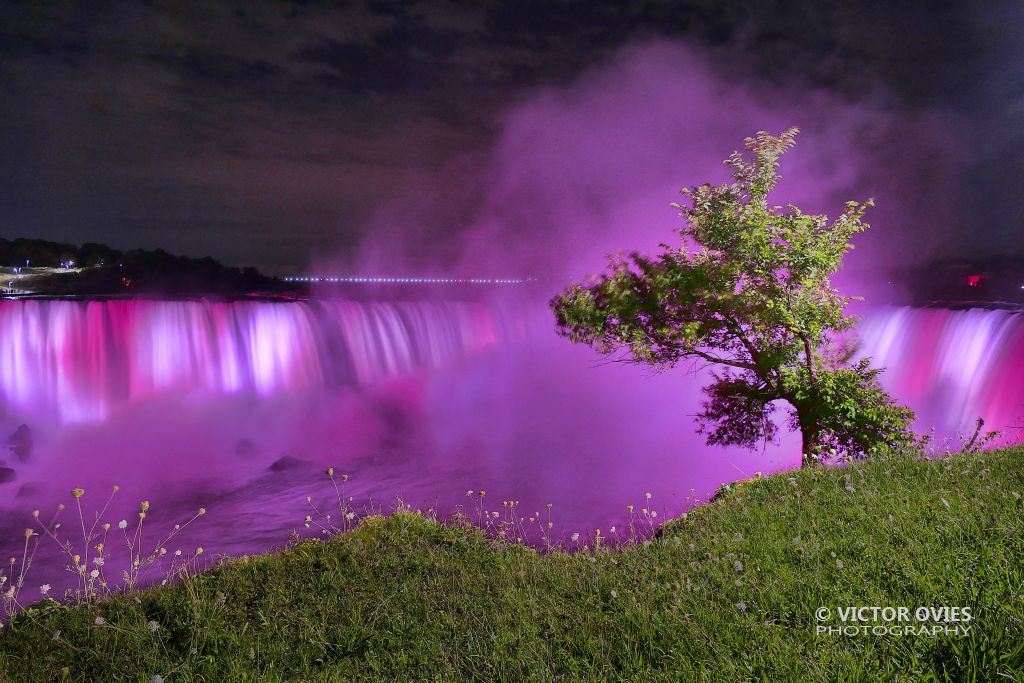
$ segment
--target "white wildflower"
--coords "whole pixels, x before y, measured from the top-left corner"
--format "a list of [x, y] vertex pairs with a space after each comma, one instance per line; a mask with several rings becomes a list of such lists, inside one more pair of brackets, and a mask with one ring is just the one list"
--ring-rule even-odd
[[737, 572], [741, 572], [744, 570], [744, 566], [741, 560], [735, 560], [733, 564], [734, 568]]
[[51, 588], [50, 584], [43, 584], [40, 588], [40, 593], [44, 596], [45, 596], [50, 592]]
[[105, 624], [106, 620], [101, 616], [97, 616], [94, 621], [95, 626], [101, 626]]
[[151, 620], [147, 622], [147, 627], [150, 632], [156, 632], [159, 628], [159, 624], [156, 620]]
[[122, 519], [118, 524], [119, 529], [123, 529], [122, 530], [127, 528], [128, 524], [126, 520]]
[[745, 602], [741, 601], [737, 603], [736, 604], [737, 609], [738, 608], [740, 612], [746, 612], [747, 608], [747, 606]]

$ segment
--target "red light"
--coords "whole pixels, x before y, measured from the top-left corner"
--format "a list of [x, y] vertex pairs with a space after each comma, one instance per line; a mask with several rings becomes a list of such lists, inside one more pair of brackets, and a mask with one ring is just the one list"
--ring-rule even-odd
[[982, 275], [967, 275], [967, 285], [972, 288], [979, 287], [984, 279]]

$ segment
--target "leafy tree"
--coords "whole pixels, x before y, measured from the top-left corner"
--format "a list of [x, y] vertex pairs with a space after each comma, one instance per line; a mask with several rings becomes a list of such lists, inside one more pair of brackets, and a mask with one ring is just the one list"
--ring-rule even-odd
[[818, 460], [825, 452], [860, 458], [884, 447], [899, 447], [913, 442], [911, 410], [896, 404], [876, 380], [879, 373], [866, 358], [853, 362], [854, 347], [842, 334], [856, 322], [843, 312], [850, 299], [833, 288], [829, 278], [838, 270], [854, 236], [870, 227], [861, 218], [872, 202], [848, 202], [838, 218], [803, 213], [797, 206], [770, 206], [767, 198], [779, 180], [779, 157], [793, 146], [798, 130], [794, 128], [775, 136], [763, 131], [745, 141], [746, 153], [735, 152], [724, 164], [732, 171], [733, 182], [683, 189], [686, 202], [673, 204], [685, 220], [679, 246], [661, 245], [662, 250], [654, 259], [635, 253], [612, 257], [608, 273], [571, 286], [551, 301], [560, 334], [612, 356], [665, 369], [685, 361], [715, 368], [697, 424], [709, 444], [754, 446], [761, 440], [773, 439], [777, 429], [772, 417], [779, 399], [790, 404], [789, 429], [802, 431], [804, 466]]

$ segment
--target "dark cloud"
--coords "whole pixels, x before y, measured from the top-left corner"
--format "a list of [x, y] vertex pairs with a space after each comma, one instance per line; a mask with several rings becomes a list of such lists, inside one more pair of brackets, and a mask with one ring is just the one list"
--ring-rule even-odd
[[887, 97], [893, 109], [949, 109], [964, 121], [964, 175], [963, 222], [979, 216], [986, 225], [971, 234], [970, 247], [997, 251], [1018, 232], [1021, 167], [1021, 12], [1008, 3], [981, 9], [971, 3], [861, 3], [632, 0], [627, 2], [451, 0], [336, 2], [253, 0], [233, 3], [8, 2], [0, 6], [0, 200], [5, 208], [0, 234], [108, 242], [119, 247], [156, 247], [285, 270], [300, 267], [313, 254], [355, 247], [376, 208], [411, 189], [428, 192], [439, 169], [466, 164], [495, 141], [505, 112], [540, 88], [564, 86], [629, 43], [669, 37], [700, 46], [721, 65], [723, 79], [756, 77], [788, 87], [824, 88], [847, 100]]

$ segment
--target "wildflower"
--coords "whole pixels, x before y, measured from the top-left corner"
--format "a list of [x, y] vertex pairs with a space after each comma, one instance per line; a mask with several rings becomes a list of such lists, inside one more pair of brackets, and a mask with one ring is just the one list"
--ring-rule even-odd
[[473, 495], [475, 491], [471, 490], [467, 490], [467, 492], [466, 494], [468, 497]]
[[98, 567], [104, 565], [105, 561], [103, 557], [95, 557], [93, 560], [94, 565]]
[[147, 627], [150, 632], [156, 632], [159, 628], [159, 624], [156, 620], [151, 620], [147, 622]]
[[695, 544], [691, 543], [689, 543], [688, 546], [688, 550], [690, 551], [694, 551], [695, 549]]
[[326, 469], [326, 474], [329, 476], [333, 476], [334, 472], [334, 468], [332, 467], [330, 467]]
[[498, 517], [499, 519], [499, 513], [496, 511], [491, 513], [493, 518], [497, 519]]
[[163, 677], [158, 674], [154, 674], [150, 679], [150, 683], [164, 683], [164, 681]]
[[574, 542], [578, 541], [579, 537], [579, 533], [575, 533], [575, 531], [571, 536], [571, 540]]
[[850, 493], [854, 493], [856, 490], [851, 484], [847, 483], [844, 487], [846, 491]]
[[32, 513], [33, 517], [38, 519], [40, 515], [40, 511], [38, 510], [34, 510]]
[[31, 528], [26, 528], [25, 531], [25, 538], [27, 539], [32, 537], [35, 533]]
[[739, 611], [745, 613], [747, 609], [747, 606], [745, 602], [741, 601], [735, 604]]
[[195, 552], [196, 556], [203, 554], [204, 550], [202, 547], [197, 547]]
[[143, 500], [145, 501], [141, 501], [139, 506], [140, 508], [140, 512], [145, 513], [150, 508], [150, 504], [149, 501]]
[[206, 508], [204, 507], [200, 507], [198, 511], [198, 515], [201, 516], [206, 514]]
[[9, 599], [14, 597], [15, 592], [15, 588], [13, 585], [9, 587], [9, 589], [4, 593], [4, 597]]
[[734, 541], [739, 542], [743, 541], [743, 537], [744, 538], [742, 533], [735, 533], [733, 539]]
[[842, 560], [836, 559], [836, 566], [838, 570], [842, 570], [844, 568], [844, 564]]
[[118, 524], [118, 528], [122, 530], [126, 529], [126, 528], [128, 524], [126, 520], [122, 519]]
[[52, 633], [51, 640], [55, 641], [59, 639], [61, 635], [61, 631], [57, 630], [53, 634]]
[[744, 566], [742, 562], [742, 561], [738, 560], [738, 559], [734, 561], [733, 565], [736, 571], [740, 572], [744, 571]]
[[617, 593], [615, 590], [611, 590], [610, 592], [610, 596], [614, 599], [615, 598], [617, 598]]
[[634, 507], [631, 503], [630, 505], [627, 505], [627, 511], [631, 513], [634, 511]]
[[616, 526], [611, 526], [609, 531], [610, 531], [611, 534], [615, 534], [616, 532]]
[[50, 584], [43, 584], [40, 588], [40, 593], [44, 596], [45, 596], [50, 592], [51, 588]]
[[789, 477], [787, 480], [790, 485], [794, 487], [798, 486], [797, 485], [797, 481], [795, 477]]
[[645, 494], [645, 498], [648, 500], [650, 500], [652, 498], [652, 494], [650, 492], [646, 492]]
[[182, 552], [179, 548], [178, 550], [175, 551], [174, 555], [177, 557], [181, 556]]
[[1017, 492], [1011, 492], [1011, 494], [1015, 500], [1019, 501], [1021, 498], [1021, 494]]
[[485, 490], [479, 490], [478, 492], [478, 496], [482, 498], [483, 497], [485, 496], [486, 492]]
[[94, 621], [95, 626], [103, 626], [106, 622], [106, 620], [101, 616], [97, 616]]
[[115, 484], [114, 486], [113, 484], [112, 491], [113, 493], [117, 493], [119, 490], [119, 486]]
[[222, 592], [217, 592], [215, 599], [215, 604], [223, 606], [226, 602], [226, 595]]
[[98, 569], [93, 569], [90, 573], [90, 578], [95, 579], [99, 577], [100, 573]]
[[348, 481], [349, 477], [349, 475], [347, 474], [343, 474], [341, 478], [343, 482]]
[[652, 518], [656, 518], [658, 513], [657, 512], [656, 510], [652, 510], [650, 514], [650, 515]]
[[355, 513], [350, 511], [345, 514], [345, 519], [350, 521], [354, 519], [355, 515]]
[[161, 547], [159, 550], [159, 555], [162, 556], [166, 555], [167, 551], [168, 550], [164, 547]]
[[108, 532], [110, 528], [111, 525], [108, 523], [104, 523], [102, 526], [102, 528], [104, 532]]
[[85, 493], [84, 489], [76, 487], [72, 489], [71, 494], [75, 499], [82, 497]]

